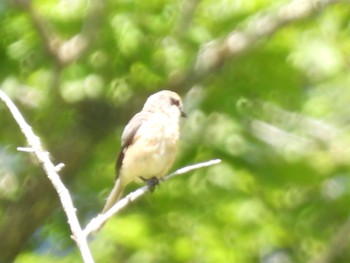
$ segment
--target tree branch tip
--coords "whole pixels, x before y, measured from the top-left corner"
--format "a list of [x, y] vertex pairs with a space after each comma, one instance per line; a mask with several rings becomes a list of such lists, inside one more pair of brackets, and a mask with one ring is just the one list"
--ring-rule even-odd
[[31, 147], [17, 147], [17, 149], [16, 147], [17, 151], [24, 152], [26, 152], [31, 153], [36, 151]]
[[215, 159], [211, 160], [203, 162], [190, 165], [180, 168], [174, 172], [165, 177], [164, 180], [167, 180], [177, 175], [179, 175], [187, 173], [193, 170], [194, 170], [210, 166], [218, 164], [221, 162], [221, 159]]
[[76, 242], [77, 242], [77, 239], [75, 235], [73, 234], [74, 235], [70, 235], [71, 239]]
[[63, 163], [59, 163], [59, 164], [55, 166], [55, 171], [58, 172], [63, 168], [65, 167], [65, 164]]
[[220, 163], [223, 161], [220, 159], [214, 159], [210, 161], [208, 161], [208, 163], [211, 162], [211, 164], [214, 164], [212, 165]]

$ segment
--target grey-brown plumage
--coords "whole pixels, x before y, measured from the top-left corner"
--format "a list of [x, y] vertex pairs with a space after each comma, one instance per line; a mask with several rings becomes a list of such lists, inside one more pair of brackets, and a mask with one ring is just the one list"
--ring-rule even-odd
[[174, 92], [166, 90], [162, 90], [150, 96], [145, 103], [143, 109], [132, 118], [123, 131], [121, 139], [121, 149], [116, 164], [116, 179], [115, 184], [110, 194], [102, 211], [102, 214], [106, 212], [122, 197], [125, 186], [131, 182], [138, 179], [147, 180], [153, 178], [162, 178], [169, 170], [173, 164], [177, 153], [177, 146], [179, 139], [179, 127], [180, 117], [184, 116], [182, 101], [178, 94]]

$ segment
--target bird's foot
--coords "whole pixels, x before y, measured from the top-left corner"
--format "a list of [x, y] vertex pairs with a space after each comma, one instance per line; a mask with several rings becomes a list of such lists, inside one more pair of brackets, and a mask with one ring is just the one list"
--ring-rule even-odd
[[146, 179], [142, 177], [140, 178], [144, 181], [145, 181], [151, 192], [153, 192], [155, 189], [157, 185], [158, 187], [159, 183], [159, 179], [157, 177], [153, 177], [148, 179]]

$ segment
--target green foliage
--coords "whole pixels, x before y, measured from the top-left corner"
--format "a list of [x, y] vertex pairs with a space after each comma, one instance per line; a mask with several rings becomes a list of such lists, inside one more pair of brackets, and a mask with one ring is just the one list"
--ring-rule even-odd
[[[109, 221], [103, 230], [88, 241], [96, 262], [241, 262], [349, 262], [347, 230], [350, 198], [349, 110], [350, 92], [349, 64], [350, 30], [349, 24], [350, 10], [346, 3], [326, 6], [324, 10], [280, 29], [275, 34], [254, 43], [252, 48], [240, 56], [224, 57], [225, 63], [197, 81], [194, 86], [182, 79], [187, 72], [192, 78], [191, 68], [204, 44], [224, 38], [234, 30], [244, 30], [263, 13], [275, 14], [280, 6], [286, 5], [290, 1], [223, 1], [133, 1], [123, 0], [106, 2], [102, 8], [92, 1], [50, 1], [36, 0], [28, 7], [11, 2], [0, 4], [0, 87], [11, 97], [40, 138], [56, 164], [62, 162], [67, 166], [60, 172], [72, 195], [83, 226], [100, 211], [114, 180], [114, 166], [120, 143], [120, 136], [124, 126], [149, 94], [182, 81], [183, 85], [176, 90], [184, 99], [188, 116], [184, 124], [179, 155], [174, 169], [208, 159], [221, 158], [223, 163], [163, 182], [156, 191], [130, 206]], [[28, 154], [16, 152], [16, 147], [26, 145], [25, 139], [4, 105], [0, 103], [0, 262], [81, 262], [81, 257], [70, 235], [65, 216], [54, 192], [34, 158]], [[61, 61], [48, 47], [58, 47], [80, 33], [87, 41], [87, 49], [71, 61]], [[79, 50], [79, 41], [70, 49], [62, 49], [62, 55], [68, 56], [70, 51]], [[325, 257], [334, 252], [334, 257], [325, 261], [316, 261]], [[127, 190], [135, 189], [136, 183]]]

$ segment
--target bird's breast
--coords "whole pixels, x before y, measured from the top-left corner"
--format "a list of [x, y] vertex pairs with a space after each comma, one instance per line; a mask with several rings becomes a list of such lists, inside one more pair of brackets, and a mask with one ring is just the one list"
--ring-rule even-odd
[[166, 174], [173, 164], [175, 159], [179, 137], [179, 128], [177, 123], [166, 120], [168, 118], [160, 119], [155, 118], [142, 125], [135, 136], [134, 143], [127, 148], [120, 173], [128, 182], [141, 177], [147, 179], [154, 177], [161, 178]]

